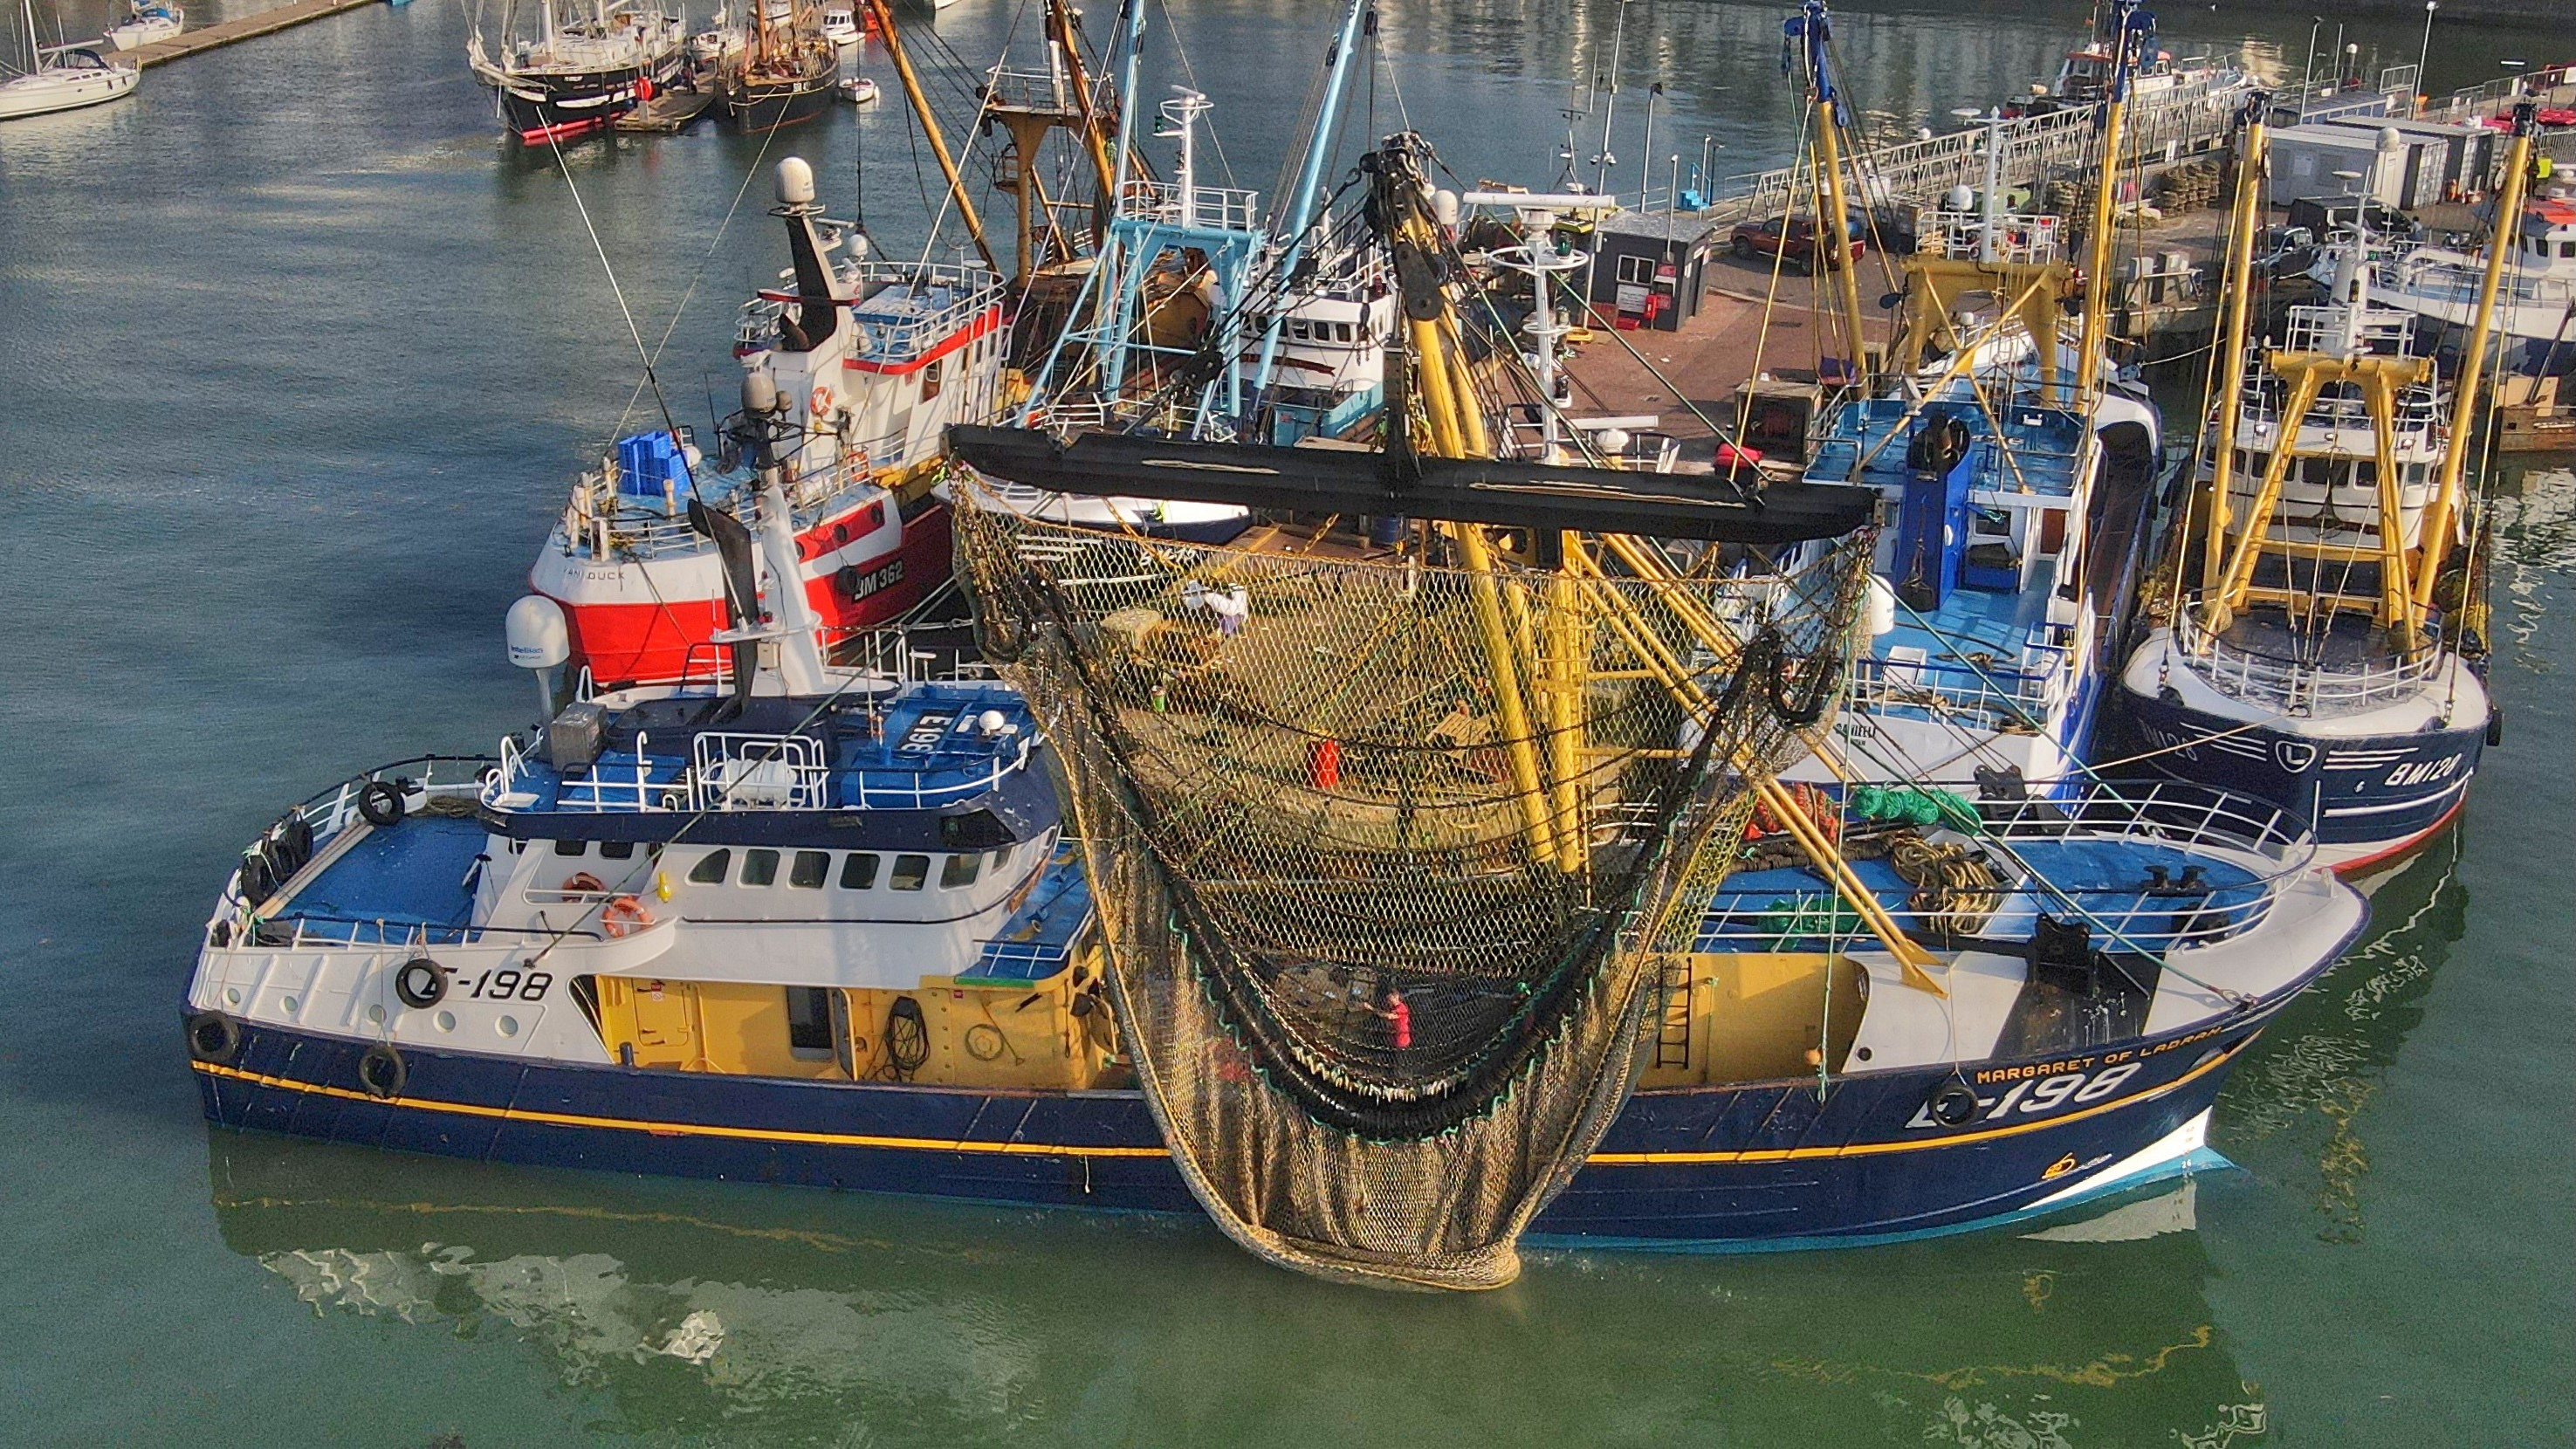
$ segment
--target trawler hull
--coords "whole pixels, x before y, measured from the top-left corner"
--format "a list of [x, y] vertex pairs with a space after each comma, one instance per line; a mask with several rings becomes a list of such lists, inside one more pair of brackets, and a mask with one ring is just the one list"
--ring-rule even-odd
[[836, 91], [837, 70], [819, 69], [811, 73], [790, 79], [758, 81], [736, 80], [727, 100], [728, 114], [737, 128], [753, 133], [774, 131], [809, 120], [829, 110]]
[[[602, 685], [713, 679], [728, 655], [710, 640], [727, 622], [713, 550], [653, 559], [622, 559], [606, 565], [549, 548], [529, 572], [530, 587], [564, 609], [575, 658]], [[870, 497], [825, 516], [798, 536], [808, 603], [831, 641], [890, 624], [917, 606], [950, 577], [953, 545], [949, 506], [933, 498], [892, 519], [901, 531], [887, 547], [883, 502]]]
[[510, 76], [495, 86], [503, 121], [508, 133], [523, 145], [541, 146], [603, 131], [659, 89], [677, 82], [683, 55], [676, 48], [666, 56], [646, 66], [619, 66], [584, 72]]
[[[1970, 1230], [2025, 1218], [2158, 1178], [2224, 1162], [2204, 1145], [2207, 1114], [2236, 1056], [2315, 972], [2218, 1023], [2036, 1058], [1846, 1076], [1820, 1101], [1812, 1079], [1635, 1093], [1586, 1165], [1532, 1227], [1534, 1237], [1595, 1246], [1707, 1251], [1840, 1246]], [[239, 1035], [221, 1060], [193, 1059], [207, 1118], [225, 1126], [487, 1161], [934, 1196], [981, 1202], [1194, 1213], [1197, 1209], [1136, 1092], [1009, 1092], [876, 1082], [818, 1082], [548, 1062], [474, 1053], [406, 1049], [400, 1095], [377, 1099], [360, 1082], [364, 1040], [236, 1022]], [[1933, 1096], [1960, 1080], [1978, 1097], [1977, 1115], [1957, 1129], [1933, 1121]]]
[[2295, 720], [2263, 725], [2195, 708], [2173, 697], [2124, 689], [2125, 708], [2147, 766], [2170, 778], [2250, 796], [2312, 820], [2320, 861], [2347, 875], [2380, 868], [2427, 844], [2457, 817], [2487, 741], [2490, 723], [2483, 707], [2463, 725], [2386, 734], [2325, 734], [2300, 731]]

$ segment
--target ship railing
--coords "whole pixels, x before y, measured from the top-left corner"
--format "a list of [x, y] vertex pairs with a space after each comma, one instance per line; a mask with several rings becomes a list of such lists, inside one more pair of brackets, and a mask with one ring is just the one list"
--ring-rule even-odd
[[667, 804], [676, 782], [669, 776], [656, 780], [646, 734], [639, 732], [631, 752], [603, 752], [577, 777], [567, 776], [560, 781], [555, 809], [570, 812], [641, 812]]
[[[1918, 253], [1954, 259], [1974, 259], [1982, 256], [1988, 225], [1982, 212], [1927, 208], [1919, 210], [1916, 230]], [[2054, 214], [2014, 213], [1998, 216], [1994, 222], [1997, 261], [2037, 264], [2057, 259], [2063, 220]]]
[[920, 810], [977, 797], [1000, 787], [1008, 777], [1027, 767], [1035, 744], [1034, 737], [1024, 731], [1011, 752], [995, 755], [987, 769], [950, 783], [930, 786], [924, 783], [925, 770], [848, 772], [855, 795], [854, 803], [863, 808]]
[[[875, 361], [901, 361], [916, 358], [1003, 302], [1004, 290], [1001, 280], [979, 266], [944, 264], [913, 265], [869, 262], [842, 270], [841, 279], [853, 291], [852, 320], [860, 331], [853, 339], [853, 356]], [[766, 291], [745, 301], [738, 311], [737, 343], [750, 348], [770, 347], [780, 318], [795, 301], [793, 291]], [[951, 299], [936, 311], [915, 315], [891, 316], [861, 311], [889, 290], [950, 291]], [[779, 278], [793, 288], [793, 271], [788, 270]]]
[[2330, 665], [2267, 653], [2230, 642], [2206, 629], [2197, 605], [2176, 611], [2175, 628], [2187, 667], [2213, 687], [2232, 698], [2267, 704], [2293, 717], [2324, 718], [2371, 709], [2416, 693], [2441, 665], [2441, 651], [2431, 648], [2356, 663]]
[[[2240, 423], [2279, 427], [2287, 398], [2285, 389], [2268, 366], [2258, 363], [2249, 368], [2239, 416]], [[2320, 392], [2302, 419], [2302, 427], [2368, 432], [2372, 425], [2366, 400], [2359, 392]], [[2400, 432], [2437, 427], [2444, 419], [2440, 394], [2433, 387], [2417, 384], [2398, 391], [2392, 423]]]
[[[607, 939], [598, 929], [477, 924], [454, 926], [352, 916], [301, 913], [284, 919], [245, 921], [240, 932], [219, 943], [213, 939], [216, 921], [208, 922], [209, 943], [263, 951], [292, 951], [302, 949], [356, 949], [396, 952], [476, 945], [491, 937], [523, 940], [534, 946], [566, 938], [596, 941]], [[236, 918], [219, 913], [217, 920], [230, 923]]]
[[988, 109], [1054, 112], [1068, 112], [1075, 108], [1076, 98], [1068, 76], [1062, 69], [1013, 69], [998, 65], [987, 72], [985, 101]]
[[[430, 807], [439, 800], [476, 801], [500, 764], [491, 756], [421, 755], [385, 764], [349, 777], [289, 808], [244, 849], [244, 854], [273, 846], [280, 831], [298, 821], [312, 834], [314, 856], [318, 856], [326, 843], [361, 818], [358, 803], [369, 785], [380, 782], [392, 785], [404, 798], [407, 811]], [[217, 922], [239, 922], [261, 903], [243, 898], [239, 870], [229, 876], [207, 928], [211, 931]]]
[[[1188, 196], [1191, 225], [1234, 231], [1258, 230], [1262, 221], [1258, 191], [1240, 188], [1193, 186]], [[1131, 178], [1121, 192], [1121, 212], [1124, 217], [1148, 219], [1174, 225], [1181, 224], [1185, 213], [1179, 184]]]
[[2039, 726], [2059, 699], [2069, 650], [2054, 644], [2030, 643], [2013, 665], [1981, 665], [1962, 660], [1862, 658], [1853, 672], [1849, 708], [1866, 713], [1881, 714], [1921, 711], [1939, 719], [1991, 730]]
[[1027, 425], [1065, 438], [1084, 432], [1130, 432], [1147, 428], [1172, 436], [1208, 441], [1230, 441], [1234, 435], [1233, 427], [1218, 411], [1159, 397], [1107, 398], [1095, 393], [1068, 393], [1045, 400], [1031, 411]]
[[[1036, 981], [1050, 978], [1069, 964], [1076, 948], [1071, 940], [1056, 942], [1012, 942], [995, 940], [985, 943], [975, 968], [975, 976], [1014, 981]], [[1077, 940], [1084, 932], [1076, 931], [1073, 935]]]
[[819, 741], [800, 735], [708, 731], [693, 739], [692, 800], [695, 809], [725, 811], [751, 809], [820, 810], [829, 806], [829, 773]]

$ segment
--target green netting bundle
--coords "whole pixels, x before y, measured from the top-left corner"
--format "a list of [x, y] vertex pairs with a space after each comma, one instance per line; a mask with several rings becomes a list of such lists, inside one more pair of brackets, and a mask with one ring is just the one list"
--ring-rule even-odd
[[1951, 828], [1965, 833], [1981, 833], [1983, 822], [1974, 804], [1957, 793], [1933, 787], [1909, 785], [1861, 785], [1850, 793], [1850, 813], [1872, 823]]

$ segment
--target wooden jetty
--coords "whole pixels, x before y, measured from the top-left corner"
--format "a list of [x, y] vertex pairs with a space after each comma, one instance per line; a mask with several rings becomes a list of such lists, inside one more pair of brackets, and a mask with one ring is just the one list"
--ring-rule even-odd
[[717, 92], [711, 88], [702, 90], [668, 90], [654, 95], [651, 99], [617, 118], [613, 124], [616, 131], [651, 134], [678, 134], [694, 124], [718, 98]]
[[261, 36], [366, 5], [381, 4], [383, 0], [297, 0], [293, 3], [183, 33], [168, 40], [146, 44], [118, 54], [117, 60], [130, 60], [142, 69]]

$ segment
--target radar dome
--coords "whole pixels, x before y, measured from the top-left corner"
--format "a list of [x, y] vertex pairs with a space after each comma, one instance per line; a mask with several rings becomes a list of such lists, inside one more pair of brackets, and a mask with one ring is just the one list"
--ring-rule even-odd
[[814, 203], [816, 193], [813, 172], [810, 164], [801, 158], [792, 156], [781, 160], [776, 171], [776, 192], [781, 205], [800, 206]]
[[561, 608], [553, 599], [540, 595], [527, 595], [512, 603], [505, 616], [505, 636], [510, 664], [530, 670], [548, 670], [566, 663], [570, 654], [568, 625]]

